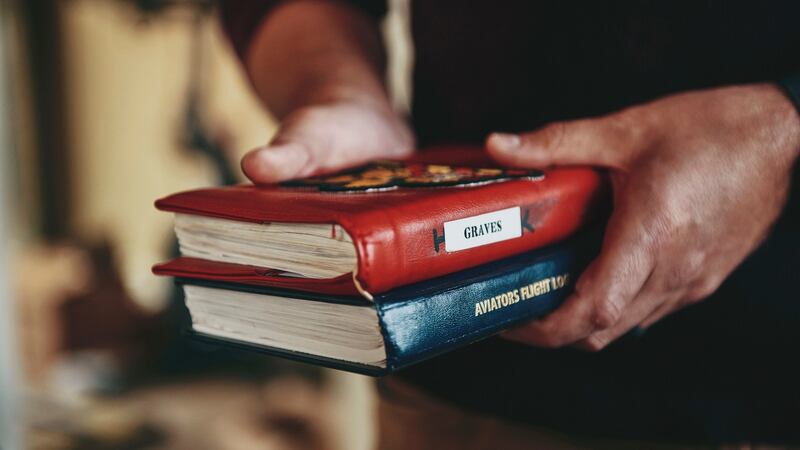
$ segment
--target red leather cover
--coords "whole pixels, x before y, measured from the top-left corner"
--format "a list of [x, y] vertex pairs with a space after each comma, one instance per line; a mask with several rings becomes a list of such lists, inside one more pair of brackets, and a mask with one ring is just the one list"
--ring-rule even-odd
[[[546, 170], [542, 181], [516, 180], [473, 186], [411, 189], [363, 193], [323, 192], [307, 188], [243, 185], [221, 188], [200, 189], [171, 195], [156, 202], [156, 207], [164, 211], [203, 215], [250, 222], [338, 223], [349, 233], [355, 245], [358, 258], [356, 278], [361, 287], [371, 293], [380, 293], [396, 287], [436, 277], [541, 247], [565, 238], [594, 216], [606, 193], [604, 175], [588, 167]], [[528, 214], [527, 222], [535, 231], [524, 229], [521, 237], [450, 253], [442, 246], [437, 253], [434, 243], [434, 229], [441, 236], [446, 222], [509, 208], [518, 206]], [[241, 266], [225, 275], [225, 270], [216, 262], [214, 271], [209, 271], [209, 263], [183, 258], [166, 266], [156, 266], [155, 273], [185, 277], [188, 272], [204, 272], [219, 280], [252, 282], [258, 279], [256, 269]], [[462, 147], [448, 147], [428, 151], [414, 158], [423, 162], [495, 167], [481, 152]], [[310, 288], [308, 279], [285, 281], [288, 277], [261, 277], [263, 285], [287, 287], [327, 293], [342, 280], [316, 283], [320, 286]], [[252, 277], [242, 275], [248, 271]]]
[[347, 274], [328, 279], [315, 279], [281, 276], [277, 270], [245, 265], [232, 264], [187, 257], [180, 257], [153, 267], [153, 272], [158, 275], [223, 282], [229, 282], [248, 285], [286, 289], [329, 295], [361, 297], [353, 282], [352, 274]]

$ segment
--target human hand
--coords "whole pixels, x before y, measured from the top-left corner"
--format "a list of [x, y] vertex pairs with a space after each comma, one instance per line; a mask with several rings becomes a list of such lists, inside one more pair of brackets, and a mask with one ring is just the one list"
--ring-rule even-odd
[[485, 143], [492, 157], [505, 164], [523, 167], [543, 167], [557, 165], [592, 165], [610, 168], [615, 206], [606, 231], [601, 253], [578, 279], [574, 293], [552, 314], [507, 332], [506, 338], [534, 345], [553, 348], [572, 344], [585, 349], [598, 351], [635, 326], [648, 327], [665, 316], [712, 294], [729, 274], [764, 239], [785, 204], [794, 161], [800, 151], [800, 121], [796, 109], [777, 86], [764, 84], [729, 87], [674, 95], [603, 117], [550, 124], [538, 131], [519, 135], [491, 134]]
[[270, 144], [253, 150], [244, 156], [241, 166], [244, 172], [254, 183], [271, 183], [335, 171], [340, 169], [359, 165], [373, 159], [401, 158], [410, 155], [414, 147], [413, 135], [404, 120], [387, 105], [377, 102], [337, 101], [306, 106], [294, 111], [288, 115]]
[[345, 2], [295, 1], [283, 2], [274, 9], [254, 34], [245, 57], [245, 65], [256, 92], [273, 113], [283, 121], [271, 143], [250, 152], [242, 159], [242, 170], [255, 183], [271, 183], [329, 172], [363, 163], [376, 158], [399, 158], [409, 155], [414, 147], [413, 135], [404, 120], [392, 110], [384, 81], [385, 56], [377, 22]]

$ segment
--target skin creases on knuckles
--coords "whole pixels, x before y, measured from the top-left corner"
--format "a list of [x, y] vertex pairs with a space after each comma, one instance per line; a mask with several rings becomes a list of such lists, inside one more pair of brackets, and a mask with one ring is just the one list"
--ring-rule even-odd
[[[593, 301], [595, 330], [577, 344], [592, 351], [603, 348], [634, 326], [637, 314], [644, 314], [639, 323], [649, 326], [672, 312], [703, 300], [715, 292], [725, 279], [764, 238], [785, 204], [785, 193], [791, 177], [791, 163], [797, 156], [798, 139], [789, 139], [800, 132], [796, 111], [779, 94], [761, 85], [682, 93], [600, 118], [546, 127], [542, 136], [531, 133], [525, 135], [537, 157], [510, 156], [509, 160], [534, 164], [559, 165], [560, 158], [571, 162], [589, 155], [583, 162], [590, 165], [604, 165], [611, 170], [615, 210], [610, 224], [638, 220], [648, 239], [635, 243], [635, 247], [644, 247], [653, 259], [651, 278], [620, 307], [597, 292], [590, 296], [579, 295], [581, 301]], [[549, 346], [567, 344], [558, 338], [572, 335], [558, 326], [577, 327], [575, 323], [563, 320], [555, 325], [545, 320], [531, 336], [531, 343]], [[587, 136], [601, 136], [602, 145], [626, 148], [628, 156], [614, 162], [607, 147], [570, 153], [565, 143], [580, 144], [587, 141]], [[747, 95], [750, 103], [767, 103], [766, 116], [730, 110], [731, 106], [742, 106], [741, 95]], [[746, 189], [741, 185], [754, 165], [773, 175], [753, 180]], [[787, 121], [766, 120], [775, 110], [792, 116], [791, 128], [787, 128]], [[578, 284], [598, 285], [591, 270], [579, 278]], [[769, 150], [754, 148], [766, 135], [774, 135]], [[535, 147], [549, 144], [559, 147], [550, 155]], [[618, 255], [614, 265], [631, 264]], [[586, 133], [584, 137], [564, 136], [569, 132]], [[636, 232], [629, 232], [617, 240], [635, 237]], [[582, 127], [587, 124], [605, 127], [600, 130]], [[648, 304], [633, 308], [634, 303], [644, 301]], [[722, 240], [717, 237], [724, 234], [731, 238]], [[655, 288], [646, 286], [651, 282], [657, 284]], [[601, 164], [592, 164], [592, 156]], [[788, 105], [774, 105], [781, 100]]]

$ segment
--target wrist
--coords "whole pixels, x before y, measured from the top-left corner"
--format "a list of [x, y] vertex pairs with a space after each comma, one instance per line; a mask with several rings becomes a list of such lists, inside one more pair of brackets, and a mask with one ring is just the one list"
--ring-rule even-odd
[[315, 105], [342, 102], [357, 102], [375, 105], [388, 104], [388, 96], [383, 85], [384, 55], [377, 24], [355, 11], [344, 2], [307, 1], [303, 2], [285, 2], [273, 11], [255, 35], [247, 55], [245, 64], [256, 91], [276, 116], [282, 118], [298, 109]]
[[368, 83], [355, 84], [350, 82], [341, 83], [333, 81], [333, 82], [320, 83], [303, 89], [291, 102], [294, 109], [317, 105], [336, 104], [354, 104], [383, 111], [391, 110], [391, 105], [388, 96], [381, 85]]

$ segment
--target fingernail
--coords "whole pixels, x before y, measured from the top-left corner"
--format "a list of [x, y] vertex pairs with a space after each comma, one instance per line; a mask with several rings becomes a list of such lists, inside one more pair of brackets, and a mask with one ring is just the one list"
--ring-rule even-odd
[[513, 151], [519, 148], [521, 144], [521, 140], [519, 135], [515, 134], [505, 133], [493, 133], [489, 138], [491, 145], [498, 149], [502, 151]]

